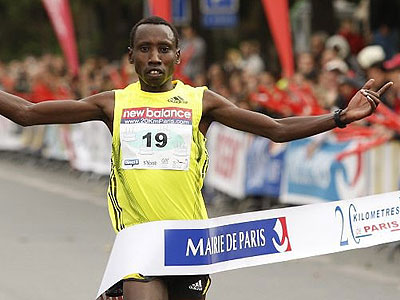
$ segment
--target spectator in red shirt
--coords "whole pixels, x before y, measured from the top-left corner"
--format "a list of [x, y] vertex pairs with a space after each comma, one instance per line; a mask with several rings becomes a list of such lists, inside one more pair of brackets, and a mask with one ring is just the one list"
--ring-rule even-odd
[[350, 47], [350, 51], [353, 55], [357, 54], [360, 50], [364, 48], [365, 44], [365, 41], [363, 36], [357, 31], [353, 21], [349, 19], [346, 19], [341, 22], [338, 34], [344, 37], [347, 41]]

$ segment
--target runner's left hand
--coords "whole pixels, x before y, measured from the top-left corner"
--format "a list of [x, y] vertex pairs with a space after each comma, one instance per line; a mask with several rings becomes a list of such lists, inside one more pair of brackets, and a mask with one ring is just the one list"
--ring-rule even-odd
[[369, 79], [364, 85], [357, 93], [353, 96], [348, 105], [343, 111], [342, 115], [343, 117], [343, 121], [347, 124], [364, 118], [372, 114], [376, 109], [380, 102], [380, 98], [393, 84], [393, 82], [388, 82], [377, 91], [370, 90], [374, 82], [374, 79]]

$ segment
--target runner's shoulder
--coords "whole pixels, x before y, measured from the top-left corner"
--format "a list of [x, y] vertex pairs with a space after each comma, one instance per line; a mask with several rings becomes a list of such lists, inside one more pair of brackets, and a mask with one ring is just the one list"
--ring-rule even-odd
[[203, 116], [205, 116], [216, 108], [219, 108], [228, 106], [232, 106], [232, 103], [227, 99], [221, 95], [208, 89], [204, 91], [202, 102], [203, 104]]
[[106, 108], [111, 106], [114, 107], [115, 95], [115, 93], [112, 89], [111, 91], [107, 91], [98, 93], [87, 97], [82, 100], [93, 103], [100, 107]]

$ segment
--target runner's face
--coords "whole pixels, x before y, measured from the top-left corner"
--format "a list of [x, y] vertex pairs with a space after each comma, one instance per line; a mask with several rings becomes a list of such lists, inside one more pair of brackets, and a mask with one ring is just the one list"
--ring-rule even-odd
[[174, 70], [174, 65], [179, 61], [179, 49], [176, 48], [174, 35], [171, 29], [167, 25], [147, 24], [142, 24], [137, 29], [134, 39], [134, 46], [129, 52], [130, 62], [134, 63], [141, 85], [142, 90], [152, 92], [161, 92], [170, 90], [173, 88], [172, 83], [172, 77]]

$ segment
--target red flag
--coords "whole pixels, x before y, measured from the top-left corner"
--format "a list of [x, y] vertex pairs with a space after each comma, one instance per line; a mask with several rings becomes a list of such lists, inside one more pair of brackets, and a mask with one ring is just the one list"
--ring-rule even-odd
[[172, 0], [148, 0], [150, 15], [153, 15], [158, 16], [164, 19], [169, 22], [172, 22], [171, 1]]
[[284, 77], [291, 77], [294, 72], [294, 63], [292, 45], [290, 29], [290, 24], [288, 8], [288, 0], [262, 0], [264, 8], [265, 14], [267, 18], [272, 35], [275, 43], [282, 68]]
[[77, 75], [79, 67], [78, 56], [75, 38], [72, 18], [68, 0], [42, 0], [44, 6], [48, 14], [58, 39], [63, 52], [66, 58], [69, 69], [73, 75]]

